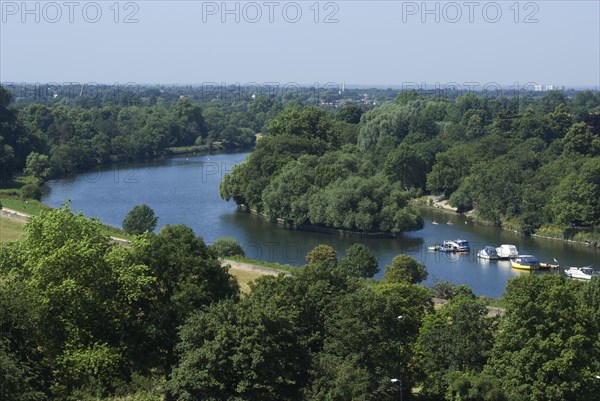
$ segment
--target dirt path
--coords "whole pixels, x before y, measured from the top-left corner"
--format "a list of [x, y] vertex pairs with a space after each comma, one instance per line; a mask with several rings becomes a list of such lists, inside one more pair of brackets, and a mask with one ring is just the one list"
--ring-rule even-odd
[[283, 274], [287, 276], [291, 276], [291, 273], [269, 268], [259, 266], [247, 263], [241, 262], [225, 259], [220, 259], [221, 263], [224, 265], [229, 265], [234, 268], [241, 270], [250, 271], [266, 275], [278, 276], [279, 274]]
[[427, 198], [428, 200], [432, 201], [432, 206], [436, 208], [442, 209], [455, 212], [457, 211], [457, 208], [453, 207], [448, 204], [448, 200], [444, 199], [443, 197], [432, 195], [428, 195]]
[[0, 215], [8, 218], [14, 220], [22, 221], [26, 221], [30, 216], [31, 215], [27, 214], [10, 209], [5, 208], [3, 207], [0, 211]]

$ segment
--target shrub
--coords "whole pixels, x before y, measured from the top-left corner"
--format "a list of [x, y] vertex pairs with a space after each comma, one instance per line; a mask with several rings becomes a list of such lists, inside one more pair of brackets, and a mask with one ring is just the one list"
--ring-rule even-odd
[[40, 200], [42, 195], [40, 187], [36, 184], [34, 183], [30, 183], [25, 185], [20, 189], [22, 198]]
[[237, 255], [244, 256], [245, 253], [241, 245], [237, 243], [235, 239], [231, 237], [224, 237], [218, 239], [209, 247], [215, 251], [215, 253], [220, 257], [224, 257]]

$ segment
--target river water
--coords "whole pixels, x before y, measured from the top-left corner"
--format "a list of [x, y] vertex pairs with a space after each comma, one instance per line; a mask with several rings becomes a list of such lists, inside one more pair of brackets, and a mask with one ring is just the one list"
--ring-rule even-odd
[[[483, 261], [476, 258], [477, 251], [486, 245], [516, 244], [521, 254], [534, 254], [542, 261], [560, 260], [562, 266], [600, 264], [600, 252], [594, 249], [558, 241], [529, 238], [492, 227], [474, 225], [463, 216], [424, 210], [425, 226], [423, 230], [407, 233], [396, 239], [359, 239], [320, 233], [289, 230], [250, 214], [239, 212], [233, 201], [226, 202], [219, 197], [218, 186], [223, 176], [248, 156], [247, 152], [169, 158], [164, 161], [115, 167], [48, 182], [49, 190], [42, 201], [52, 207], [58, 207], [69, 199], [72, 209], [99, 218], [105, 223], [120, 227], [125, 215], [137, 204], [148, 204], [159, 218], [157, 230], [167, 224], [187, 224], [209, 244], [223, 236], [234, 237], [244, 248], [248, 257], [292, 265], [305, 264], [305, 256], [315, 245], [323, 243], [332, 245], [341, 257], [349, 245], [360, 241], [372, 248], [378, 256], [381, 270], [377, 277], [382, 277], [384, 267], [398, 254], [406, 253], [426, 264], [429, 274], [426, 285], [445, 280], [470, 286], [477, 294], [499, 298], [508, 280], [519, 275], [531, 273], [512, 269], [508, 261]], [[445, 240], [458, 238], [468, 240], [473, 250], [470, 254], [458, 255], [426, 251], [428, 245]]]

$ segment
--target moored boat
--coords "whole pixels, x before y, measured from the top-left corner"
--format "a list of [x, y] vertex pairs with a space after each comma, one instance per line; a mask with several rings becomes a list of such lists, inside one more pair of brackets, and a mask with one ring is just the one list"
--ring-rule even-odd
[[457, 239], [453, 241], [444, 241], [444, 246], [445, 246], [451, 249], [452, 251], [461, 253], [466, 252], [470, 252], [470, 246], [468, 242], [469, 241], [458, 239]]
[[514, 245], [510, 244], [502, 244], [501, 246], [496, 248], [497, 254], [499, 259], [509, 259], [516, 258], [519, 256], [517, 248]]
[[479, 251], [477, 256], [480, 258], [488, 260], [496, 260], [498, 259], [498, 255], [495, 247], [489, 246], [485, 247]]
[[510, 258], [511, 266], [516, 269], [531, 270], [535, 270], [539, 269], [540, 265], [539, 260], [535, 256], [531, 255], [519, 255], [515, 258]]
[[556, 270], [560, 268], [560, 265], [558, 264], [552, 264], [548, 262], [540, 262], [540, 270]]
[[585, 280], [591, 280], [597, 274], [591, 266], [585, 267], [570, 267], [565, 270], [565, 275], [571, 278]]

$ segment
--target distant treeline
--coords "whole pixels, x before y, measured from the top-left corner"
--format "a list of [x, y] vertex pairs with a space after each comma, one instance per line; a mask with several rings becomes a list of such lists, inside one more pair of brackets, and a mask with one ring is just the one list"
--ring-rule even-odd
[[414, 91], [407, 91], [363, 114], [359, 121], [347, 119], [348, 107], [341, 108], [337, 120], [315, 107], [288, 107], [266, 125], [265, 133], [246, 163], [236, 167], [220, 186], [222, 196], [253, 208], [273, 218], [280, 218], [296, 224], [307, 224], [360, 231], [386, 231], [394, 233], [419, 227], [419, 217], [407, 204], [408, 198], [427, 193], [443, 194], [462, 212], [474, 209], [480, 217], [498, 224], [516, 227], [525, 233], [531, 233], [544, 225], [567, 228], [600, 226], [600, 93], [587, 91], [569, 95], [553, 90], [536, 99], [520, 98], [490, 98], [470, 93], [455, 99], [428, 97]]
[[58, 176], [115, 162], [124, 162], [154, 158], [169, 154], [168, 148], [201, 145], [210, 149], [216, 142], [221, 149], [248, 148], [254, 145], [256, 133], [260, 132], [264, 123], [283, 108], [280, 103], [265, 97], [260, 97], [251, 102], [219, 104], [202, 107], [191, 99], [183, 97], [171, 102], [135, 103], [103, 101], [96, 98], [91, 103], [71, 101], [64, 102], [60, 97], [55, 103], [49, 100], [39, 103], [21, 102], [19, 108], [11, 104], [12, 94], [0, 86], [0, 123], [2, 128], [0, 138], [0, 181], [10, 180], [15, 172], [21, 172], [26, 166], [28, 156], [32, 153], [48, 156], [47, 161], [50, 176]]

